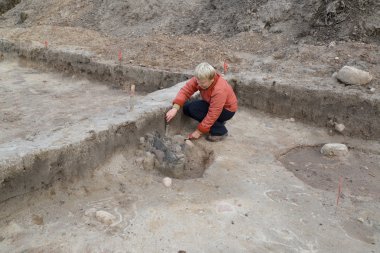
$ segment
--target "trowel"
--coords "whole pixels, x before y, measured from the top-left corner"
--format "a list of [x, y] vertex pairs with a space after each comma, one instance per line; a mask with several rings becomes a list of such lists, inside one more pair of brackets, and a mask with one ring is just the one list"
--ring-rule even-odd
[[164, 119], [165, 121], [165, 137], [168, 137], [169, 135], [169, 124], [166, 120], [167, 119]]

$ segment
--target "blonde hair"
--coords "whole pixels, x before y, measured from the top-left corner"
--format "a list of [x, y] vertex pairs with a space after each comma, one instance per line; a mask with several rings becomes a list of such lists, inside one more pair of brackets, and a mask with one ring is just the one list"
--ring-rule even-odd
[[213, 79], [216, 73], [216, 71], [213, 66], [206, 62], [203, 62], [196, 66], [195, 71], [195, 77], [200, 80], [205, 80], [205, 79], [209, 80]]

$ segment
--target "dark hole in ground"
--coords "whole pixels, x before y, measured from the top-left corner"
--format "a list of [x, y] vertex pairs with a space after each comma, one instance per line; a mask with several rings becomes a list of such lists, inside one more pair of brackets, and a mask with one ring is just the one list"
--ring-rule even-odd
[[13, 8], [22, 1], [20, 0], [4, 0], [0, 1], [0, 15], [8, 11]]
[[185, 141], [184, 137], [180, 135], [169, 137], [162, 136], [157, 132], [146, 135], [140, 138], [140, 143], [136, 161], [143, 164], [144, 169], [149, 170], [156, 169], [166, 176], [179, 179], [183, 179], [198, 178], [202, 177], [204, 172], [214, 160], [214, 151], [199, 143], [194, 144], [192, 141]]
[[295, 148], [282, 155], [279, 159], [289, 171], [293, 172], [295, 176], [311, 186], [319, 189], [336, 192], [338, 187], [339, 179], [341, 175], [343, 179], [342, 191], [345, 196], [362, 197], [370, 197], [380, 202], [380, 155], [358, 151], [354, 149], [350, 149], [349, 153], [345, 158], [327, 157], [320, 153], [321, 146], [314, 147], [301, 147]]

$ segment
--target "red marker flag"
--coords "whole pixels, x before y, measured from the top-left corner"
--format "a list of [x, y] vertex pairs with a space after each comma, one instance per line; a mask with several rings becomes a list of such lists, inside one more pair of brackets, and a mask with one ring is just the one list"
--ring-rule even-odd
[[226, 59], [224, 62], [224, 74], [226, 74], [229, 68], [227, 61]]
[[336, 205], [338, 207], [340, 196], [342, 192], [342, 187], [343, 179], [340, 175], [338, 186], [338, 192], [337, 196]]
[[120, 49], [118, 53], [118, 59], [120, 63], [122, 60], [122, 52]]
[[44, 42], [45, 48], [49, 47], [48, 46], [48, 41], [46, 39]]

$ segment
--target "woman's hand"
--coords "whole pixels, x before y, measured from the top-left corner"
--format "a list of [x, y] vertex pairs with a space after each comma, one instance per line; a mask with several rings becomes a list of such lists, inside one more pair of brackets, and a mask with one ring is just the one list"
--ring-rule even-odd
[[176, 115], [178, 111], [178, 109], [174, 108], [170, 109], [166, 114], [166, 117], [165, 118], [167, 122], [171, 121]]
[[201, 136], [202, 134], [198, 129], [196, 130], [187, 137], [190, 139], [199, 139]]

